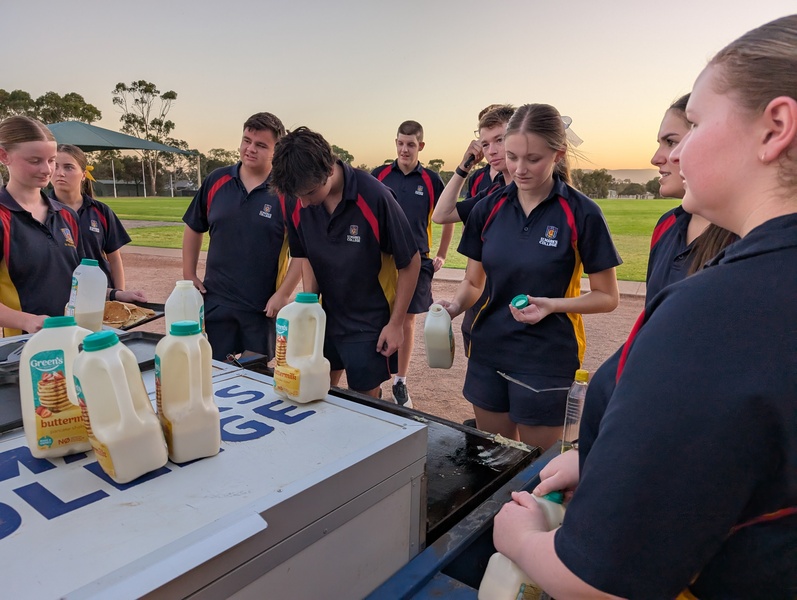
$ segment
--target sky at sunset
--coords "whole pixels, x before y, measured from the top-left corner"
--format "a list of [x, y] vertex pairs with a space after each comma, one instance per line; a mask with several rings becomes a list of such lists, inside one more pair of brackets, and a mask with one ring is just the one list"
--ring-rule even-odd
[[271, 111], [290, 129], [306, 124], [354, 155], [354, 163], [375, 166], [395, 156], [394, 133], [401, 120], [416, 119], [424, 125], [426, 146], [420, 160], [442, 158], [452, 171], [473, 135], [478, 111], [489, 103], [548, 102], [573, 119], [573, 129], [582, 139], [580, 168], [648, 169], [661, 116], [671, 101], [689, 91], [696, 76], [715, 52], [750, 28], [797, 11], [794, 0], [739, 1], [679, 0], [655, 3], [642, 0], [588, 0], [476, 2], [470, 0], [382, 1], [167, 0], [127, 2], [99, 1], [4, 0], [0, 18], [0, 89], [26, 89], [34, 98], [46, 92], [77, 92], [103, 112], [100, 126], [118, 130], [120, 113], [110, 100], [115, 83], [144, 79], [179, 95], [169, 115], [176, 125], [173, 136], [206, 153], [211, 148], [237, 149], [243, 121], [253, 112]]

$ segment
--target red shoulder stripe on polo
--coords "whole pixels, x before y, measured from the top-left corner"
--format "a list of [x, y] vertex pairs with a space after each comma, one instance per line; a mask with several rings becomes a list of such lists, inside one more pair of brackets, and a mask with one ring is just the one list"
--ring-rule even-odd
[[381, 182], [385, 179], [390, 172], [392, 168], [392, 165], [387, 165], [377, 174], [377, 179]]
[[567, 222], [571, 230], [571, 246], [574, 250], [577, 248], [578, 234], [574, 215], [569, 205], [565, 199], [559, 196], [559, 201], [565, 213]]
[[483, 236], [488, 226], [494, 218], [498, 211], [505, 202], [508, 196], [504, 195], [499, 200], [493, 208], [485, 222], [484, 226], [481, 233], [481, 237], [482, 241], [484, 240]]
[[92, 206], [91, 208], [96, 214], [103, 227], [106, 231], [108, 230], [107, 221], [105, 217], [102, 213], [96, 206]]
[[731, 530], [731, 534], [732, 534], [741, 529], [749, 526], [761, 523], [769, 522], [797, 514], [797, 507], [789, 507], [765, 514], [735, 526]]
[[295, 228], [298, 228], [300, 221], [300, 217], [301, 203], [297, 198], [295, 207], [291, 216], [293, 223]]
[[3, 255], [5, 259], [7, 267], [10, 269], [9, 257], [11, 236], [11, 212], [7, 207], [0, 205], [0, 222], [2, 222], [3, 230]]
[[221, 187], [231, 180], [232, 176], [228, 174], [225, 174], [212, 186], [208, 193], [206, 212], [206, 215], [209, 216], [211, 205], [215, 195]]
[[373, 231], [378, 243], [380, 242], [380, 236], [377, 218], [376, 217], [371, 209], [367, 204], [362, 196], [358, 194], [357, 206], [360, 210]]
[[636, 321], [623, 347], [618, 365], [616, 376], [616, 383], [618, 383], [625, 365], [630, 348], [634, 340], [645, 321], [645, 310], [643, 309]]
[[429, 194], [430, 202], [430, 213], [434, 210], [435, 202], [435, 196], [434, 189], [431, 178], [428, 173], [424, 170], [422, 170], [421, 173], [422, 178], [427, 188]]
[[278, 197], [280, 203], [283, 219], [283, 220], [287, 220], [287, 217], [286, 208], [284, 196], [281, 194], [279, 194]]
[[651, 238], [650, 248], [652, 249], [658, 242], [664, 233], [668, 230], [675, 224], [676, 220], [675, 214], [671, 214], [667, 219], [657, 225], [655, 228]]
[[471, 186], [470, 194], [472, 198], [474, 196], [478, 193], [478, 188], [486, 172], [482, 171], [474, 180]]
[[72, 232], [74, 240], [75, 245], [77, 248], [79, 241], [79, 227], [77, 223], [71, 214], [67, 210], [63, 210], [59, 212], [64, 218]]

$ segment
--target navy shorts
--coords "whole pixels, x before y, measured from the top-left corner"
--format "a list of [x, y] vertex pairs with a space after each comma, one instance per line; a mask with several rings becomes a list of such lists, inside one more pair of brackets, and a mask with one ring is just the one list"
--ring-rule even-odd
[[434, 273], [433, 261], [428, 258], [422, 258], [418, 279], [415, 290], [407, 311], [408, 314], [421, 314], [427, 312], [430, 306], [433, 302], [432, 293], [432, 281]]
[[237, 354], [247, 350], [265, 355], [270, 360], [274, 357], [275, 349], [275, 320], [266, 316], [264, 312], [256, 312], [244, 309], [235, 309], [210, 302], [205, 303], [205, 329], [212, 348], [212, 359], [224, 361], [228, 354]]
[[389, 358], [375, 351], [378, 339], [378, 335], [370, 339], [362, 340], [351, 340], [349, 336], [327, 336], [324, 345], [324, 356], [329, 360], [332, 371], [345, 370], [349, 388], [361, 392], [366, 392], [378, 387], [385, 381], [390, 379], [392, 373], [396, 373], [398, 369], [398, 353], [394, 352]]
[[463, 392], [464, 397], [475, 406], [487, 411], [499, 413], [509, 413], [510, 420], [515, 423], [532, 426], [563, 426], [565, 415], [567, 394], [573, 378], [563, 377], [547, 377], [507, 371], [506, 374], [536, 389], [537, 393], [502, 377], [495, 368], [489, 367], [470, 359], [468, 363]]

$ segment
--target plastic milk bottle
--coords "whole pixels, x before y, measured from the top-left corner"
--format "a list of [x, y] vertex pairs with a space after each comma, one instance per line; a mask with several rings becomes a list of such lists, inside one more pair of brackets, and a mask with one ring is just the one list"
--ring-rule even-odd
[[[496, 552], [491, 557], [478, 591], [478, 600], [538, 600], [550, 597], [540, 588], [513, 562], [501, 553]], [[563, 492], [553, 492], [541, 497], [531, 496], [537, 501], [546, 517], [549, 531], [558, 527], [562, 524], [565, 510], [562, 504], [563, 498]]]
[[101, 331], [105, 305], [105, 301], [108, 285], [108, 280], [105, 274], [100, 268], [97, 260], [84, 258], [73, 272], [71, 294], [67, 305], [66, 314], [74, 317], [78, 325], [95, 332]]
[[166, 330], [170, 331], [171, 325], [178, 321], [195, 321], [199, 323], [202, 331], [205, 332], [204, 315], [204, 301], [201, 292], [195, 288], [193, 282], [189, 280], [179, 280], [166, 302], [164, 310], [165, 314]]
[[58, 457], [74, 453], [90, 451], [91, 447], [74, 386], [73, 375], [73, 365], [78, 353], [79, 344], [91, 332], [76, 325], [74, 316], [46, 317], [42, 329], [29, 339], [22, 350], [19, 366], [20, 393], [24, 429], [28, 445], [33, 456], [37, 458]]
[[183, 463], [217, 454], [221, 443], [219, 411], [213, 400], [212, 383], [211, 346], [202, 333], [199, 323], [195, 321], [177, 321], [171, 325], [169, 335], [160, 340], [155, 349], [155, 364], [157, 411], [168, 448], [170, 460], [176, 463]]
[[298, 293], [294, 302], [287, 305], [278, 312], [276, 323], [276, 365], [274, 373], [274, 387], [277, 395], [301, 403], [324, 399], [330, 387], [330, 363], [323, 355], [326, 318], [325, 313], [318, 301], [318, 296], [313, 293]]
[[135, 356], [132, 351], [119, 342], [117, 335], [110, 330], [88, 335], [83, 342], [83, 350], [77, 358], [74, 367], [75, 386], [79, 402], [85, 409], [83, 414], [91, 445], [103, 470], [117, 483], [126, 483], [165, 465], [168, 459], [167, 448], [158, 418], [148, 397]]
[[431, 304], [425, 321], [424, 332], [424, 337], [426, 348], [428, 366], [432, 368], [439, 368], [450, 369], [453, 363], [455, 352], [455, 346], [450, 315], [440, 304]]

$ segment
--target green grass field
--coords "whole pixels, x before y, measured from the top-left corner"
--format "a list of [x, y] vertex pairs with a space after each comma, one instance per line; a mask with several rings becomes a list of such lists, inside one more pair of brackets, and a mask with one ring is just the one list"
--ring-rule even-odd
[[[644, 281], [646, 273], [650, 236], [659, 216], [678, 204], [677, 200], [607, 200], [597, 200], [605, 215], [617, 247], [624, 262], [617, 270], [619, 280]], [[148, 227], [129, 230], [133, 245], [172, 248], [180, 248], [182, 241], [182, 218], [191, 198], [159, 198], [102, 198], [116, 213], [121, 219], [174, 222], [175, 226]], [[445, 266], [464, 269], [467, 259], [456, 252], [462, 228], [461, 224], [457, 224]], [[433, 230], [433, 247], [437, 248], [442, 227], [434, 225]], [[207, 250], [208, 239], [205, 235], [203, 249]]]

